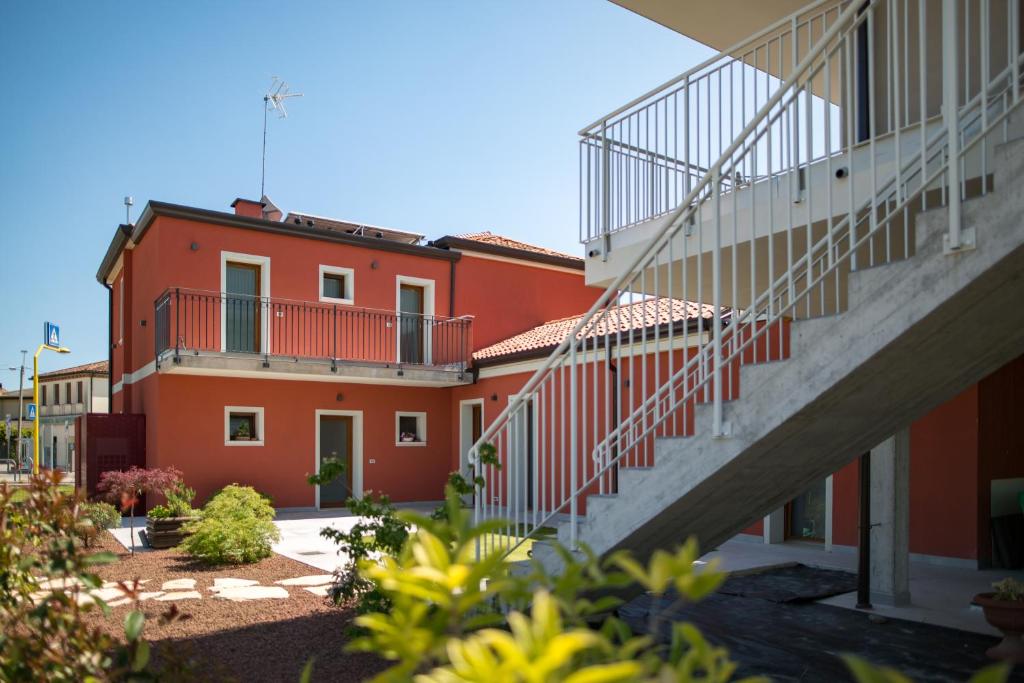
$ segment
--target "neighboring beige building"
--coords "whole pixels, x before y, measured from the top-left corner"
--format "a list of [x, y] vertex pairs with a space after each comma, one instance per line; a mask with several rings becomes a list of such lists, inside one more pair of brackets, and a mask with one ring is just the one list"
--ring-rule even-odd
[[39, 404], [41, 465], [70, 471], [74, 468], [75, 418], [88, 412], [107, 412], [109, 403], [108, 384], [109, 369], [107, 360], [39, 374]]

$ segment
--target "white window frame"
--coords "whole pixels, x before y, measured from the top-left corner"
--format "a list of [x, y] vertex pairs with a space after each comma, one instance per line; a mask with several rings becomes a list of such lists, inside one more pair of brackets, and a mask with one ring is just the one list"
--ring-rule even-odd
[[[405, 284], [423, 287], [424, 291], [424, 305], [423, 316], [435, 316], [435, 280], [401, 275], [396, 275], [395, 293], [396, 299], [395, 313], [396, 319], [401, 315], [401, 286]], [[432, 338], [431, 329], [424, 323], [424, 365], [430, 365], [432, 357]], [[396, 349], [396, 362], [401, 363], [401, 334], [397, 333], [395, 337]]]
[[[263, 446], [265, 443], [265, 432], [264, 407], [244, 406], [224, 406], [224, 440], [225, 446]], [[257, 439], [246, 441], [231, 440], [230, 435], [230, 418], [232, 413], [246, 413], [255, 415]]]
[[[323, 302], [350, 305], [354, 305], [354, 269], [350, 268], [319, 264], [318, 287], [318, 301]], [[325, 296], [323, 287], [325, 274], [332, 275], [340, 275], [345, 277], [345, 296], [342, 298], [331, 297]]]
[[[395, 445], [399, 447], [422, 447], [427, 445], [427, 412], [403, 411], [396, 411], [395, 416]], [[421, 439], [417, 441], [405, 442], [400, 441], [400, 417], [414, 417], [417, 421], [417, 435]]]
[[[265, 256], [226, 251], [221, 251], [220, 283], [221, 311], [220, 319], [221, 335], [220, 349], [222, 353], [226, 352], [226, 321], [227, 317], [226, 284], [226, 269], [228, 262], [256, 265], [260, 267], [261, 290], [260, 295], [263, 300], [269, 299], [271, 290], [270, 282], [271, 270], [271, 257]], [[269, 312], [269, 307], [264, 304], [261, 308], [260, 323], [260, 353], [266, 354], [271, 347], [270, 333], [271, 329]]]
[[[363, 482], [364, 476], [363, 469], [363, 411], [323, 409], [315, 409], [315, 441], [313, 459], [314, 471], [319, 475], [320, 467], [320, 420], [322, 416], [347, 416], [352, 418], [353, 437], [352, 442], [352, 497], [360, 499], [363, 495]], [[320, 488], [318, 484], [315, 488], [315, 508], [320, 510]]]

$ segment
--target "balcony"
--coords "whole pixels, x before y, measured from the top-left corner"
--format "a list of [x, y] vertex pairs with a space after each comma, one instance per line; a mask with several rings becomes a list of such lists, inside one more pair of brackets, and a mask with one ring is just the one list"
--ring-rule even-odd
[[467, 370], [471, 353], [471, 317], [450, 318], [353, 307], [346, 305], [231, 294], [172, 287], [155, 300], [155, 364], [160, 373], [197, 374], [319, 381], [430, 386], [446, 386], [470, 382]]
[[[639, 287], [651, 287], [649, 294], [682, 298], [680, 283], [686, 277], [689, 290], [703, 299], [712, 298], [712, 252], [719, 250], [724, 275], [720, 303], [739, 308], [752, 306], [754, 294], [814, 247], [818, 258], [834, 264], [839, 238], [856, 247], [847, 267], [854, 270], [913, 252], [916, 214], [945, 201], [949, 185], [959, 185], [962, 199], [989, 193], [995, 146], [1022, 134], [1024, 119], [1008, 116], [1021, 88], [1022, 51], [1005, 27], [1018, 25], [1014, 8], [986, 9], [971, 3], [968, 15], [944, 18], [940, 2], [866, 2], [854, 27], [839, 20], [849, 3], [817, 0], [579, 130], [580, 202], [579, 238], [586, 248], [586, 282], [590, 286], [608, 287], [633, 270], [651, 250], [664, 248]], [[959, 39], [954, 50], [944, 46], [941, 30], [946, 19]], [[898, 217], [879, 234], [875, 229], [881, 216], [899, 205]], [[951, 150], [963, 150], [961, 164], [949, 175], [944, 165]], [[915, 206], [901, 206], [920, 189], [922, 196]], [[995, 124], [1003, 127], [1001, 136], [986, 135]], [[946, 67], [967, 77], [951, 78], [942, 72]], [[835, 231], [845, 220], [848, 226], [842, 236]], [[675, 275], [664, 264], [679, 262]]]

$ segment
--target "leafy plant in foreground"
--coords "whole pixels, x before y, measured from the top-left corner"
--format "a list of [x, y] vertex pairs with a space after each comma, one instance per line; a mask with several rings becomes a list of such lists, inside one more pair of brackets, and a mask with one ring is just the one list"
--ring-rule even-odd
[[[110, 614], [102, 599], [81, 600], [81, 592], [101, 587], [101, 579], [92, 572], [93, 567], [117, 561], [113, 553], [85, 553], [81, 537], [82, 527], [93, 523], [83, 517], [84, 503], [77, 494], [66, 494], [59, 487], [62, 474], [53, 472], [30, 479], [26, 495], [15, 496], [16, 489], [0, 484], [0, 681], [143, 681], [157, 678], [149, 665], [149, 644], [141, 638], [144, 618], [140, 611], [130, 611], [125, 619], [125, 644], [120, 643], [97, 627], [89, 627], [83, 620], [84, 613], [98, 609]], [[133, 586], [121, 585], [123, 593], [134, 596]], [[176, 619], [177, 610], [170, 610], [161, 618]]]

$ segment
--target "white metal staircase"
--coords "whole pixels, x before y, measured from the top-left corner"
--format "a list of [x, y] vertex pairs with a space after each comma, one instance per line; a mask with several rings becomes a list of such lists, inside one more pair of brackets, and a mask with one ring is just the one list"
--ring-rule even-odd
[[[654, 220], [651, 238], [476, 444], [494, 443], [502, 466], [479, 465], [486, 486], [474, 505], [477, 518], [506, 517], [506, 529], [481, 540], [480, 552], [508, 551], [550, 526], [570, 548], [584, 542], [599, 553], [627, 547], [643, 555], [696, 534], [706, 548], [722, 541], [1024, 350], [1024, 209], [1014, 184], [1024, 171], [1020, 99], [1019, 7], [1016, 1], [874, 0], [853, 4], [818, 2], [584, 130], [583, 239], [607, 257], [613, 232]], [[636, 319], [650, 300], [708, 301], [710, 310], [681, 324]], [[935, 42], [940, 41], [942, 79], [933, 78]], [[534, 556], [555, 557], [539, 543]]]

